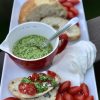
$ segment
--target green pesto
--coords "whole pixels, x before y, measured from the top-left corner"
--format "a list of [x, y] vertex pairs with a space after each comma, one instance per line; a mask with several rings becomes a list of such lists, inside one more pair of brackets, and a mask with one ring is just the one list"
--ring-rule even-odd
[[34, 82], [34, 84], [39, 94], [40, 93], [41, 93], [47, 90], [48, 88], [49, 87], [45, 85], [45, 87], [42, 83], [36, 82]]
[[48, 80], [48, 76], [46, 75], [40, 75], [39, 78], [41, 81], [47, 81]]
[[52, 79], [51, 84], [54, 88], [55, 87], [57, 86], [57, 83], [55, 79]]
[[57, 85], [57, 84], [56, 80], [46, 75], [40, 75], [39, 79], [42, 81], [52, 81], [50, 82], [52, 87], [56, 87]]
[[47, 41], [47, 39], [45, 37], [37, 35], [31, 35], [24, 37], [17, 41], [13, 47], [12, 51], [14, 55], [16, 55], [18, 57], [26, 59], [35, 59], [40, 58], [50, 53], [52, 50], [53, 49], [51, 44], [50, 43], [46, 46], [47, 47], [41, 48], [41, 44], [45, 42], [43, 41]]
[[32, 83], [32, 81], [28, 78], [24, 77], [21, 81], [21, 82], [26, 83]]

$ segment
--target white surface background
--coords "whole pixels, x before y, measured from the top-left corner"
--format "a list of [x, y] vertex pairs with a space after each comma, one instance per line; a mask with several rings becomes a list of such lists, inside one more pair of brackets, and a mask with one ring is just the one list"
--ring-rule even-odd
[[[5, 56], [3, 70], [1, 85], [1, 94], [0, 99], [2, 99], [7, 97], [12, 96], [8, 90], [8, 85], [11, 79], [12, 80], [16, 78], [16, 77], [27, 76], [31, 73], [30, 72], [23, 69], [22, 69], [15, 64], [8, 56], [7, 53]], [[94, 70], [92, 67], [90, 70], [88, 70], [87, 74], [85, 76], [85, 81], [88, 85], [92, 96], [93, 95], [95, 98], [95, 100], [99, 100], [98, 98], [96, 85], [95, 81]], [[80, 21], [81, 33], [82, 33], [80, 41], [81, 40], [87, 40], [87, 41], [89, 40], [88, 35], [87, 27], [84, 15], [83, 7], [82, 2], [76, 7], [79, 9], [80, 15], [79, 14]], [[22, 5], [26, 0], [15, 0], [14, 3], [12, 14], [10, 28], [11, 29], [18, 24], [18, 20], [20, 8]]]

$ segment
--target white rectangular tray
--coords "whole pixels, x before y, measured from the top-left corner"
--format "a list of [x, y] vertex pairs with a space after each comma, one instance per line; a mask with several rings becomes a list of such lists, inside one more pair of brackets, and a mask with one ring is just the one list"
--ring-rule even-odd
[[[8, 85], [11, 80], [17, 78], [15, 77], [28, 76], [30, 72], [23, 69], [22, 69], [15, 64], [9, 57], [6, 53], [5, 55], [3, 69], [2, 77], [1, 82], [1, 91], [0, 100], [2, 100], [2, 99], [7, 97], [12, 96], [9, 91], [8, 89]], [[88, 85], [90, 90], [91, 96], [92, 94], [95, 98], [95, 100], [99, 100], [98, 97], [96, 83], [95, 79], [94, 70], [92, 67], [90, 70], [88, 70], [87, 74], [85, 76], [85, 81]], [[81, 2], [77, 7], [79, 10], [80, 15], [79, 16], [80, 22], [81, 32], [82, 34], [80, 40], [87, 40], [87, 41], [89, 40], [87, 28], [85, 17], [83, 7], [82, 0]], [[14, 0], [12, 15], [11, 19], [10, 28], [11, 29], [17, 25], [18, 25], [18, 20], [20, 9], [22, 5], [26, 0]]]

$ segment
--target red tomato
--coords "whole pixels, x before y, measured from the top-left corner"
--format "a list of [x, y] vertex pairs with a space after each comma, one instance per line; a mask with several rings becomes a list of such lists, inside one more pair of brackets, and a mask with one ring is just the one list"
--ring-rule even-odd
[[72, 13], [74, 12], [68, 11], [67, 16], [68, 19], [71, 19], [75, 17], [76, 16]]
[[57, 93], [56, 98], [56, 100], [63, 100], [62, 95], [59, 93]]
[[67, 1], [68, 0], [59, 0], [59, 1], [61, 4]]
[[77, 94], [81, 92], [81, 87], [79, 86], [75, 86], [71, 87], [68, 91], [69, 93], [73, 95], [73, 94]]
[[79, 1], [81, 0], [66, 0], [68, 1], [75, 5], [81, 2]]
[[58, 91], [61, 93], [65, 91], [70, 88], [71, 84], [71, 82], [69, 81], [65, 81], [65, 82], [61, 84]]
[[73, 16], [78, 16], [79, 14], [78, 10], [74, 7], [72, 7], [68, 10], [70, 11], [75, 15]]
[[79, 95], [75, 95], [74, 98], [76, 100], [85, 100], [85, 96], [81, 94]]
[[35, 87], [34, 84], [24, 83], [20, 83], [18, 89], [19, 87], [19, 91], [24, 94], [33, 95], [35, 95], [37, 92]]
[[64, 7], [67, 12], [69, 9], [70, 8]]
[[89, 96], [84, 100], [94, 100], [94, 97], [93, 96]]
[[4, 99], [2, 100], [20, 100], [20, 99], [13, 97], [9, 97]]
[[63, 100], [74, 100], [73, 96], [70, 94], [66, 92], [63, 94]]
[[88, 86], [84, 83], [82, 83], [80, 87], [82, 88], [82, 92], [87, 98], [89, 95], [89, 91]]
[[33, 73], [31, 77], [32, 80], [35, 81], [39, 79], [39, 74], [35, 73]]
[[57, 77], [56, 76], [56, 73], [52, 71], [48, 70], [47, 74], [53, 78]]
[[63, 6], [69, 9], [74, 6], [73, 5], [71, 2], [66, 2], [62, 4]]

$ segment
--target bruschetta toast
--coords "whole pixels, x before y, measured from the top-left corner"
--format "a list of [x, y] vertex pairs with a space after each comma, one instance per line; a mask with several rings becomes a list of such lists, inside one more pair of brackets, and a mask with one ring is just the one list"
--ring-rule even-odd
[[13, 95], [14, 96], [23, 100], [26, 99], [34, 99], [34, 98], [37, 100], [39, 100], [35, 98], [37, 98], [46, 94], [57, 87], [59, 85], [60, 81], [60, 77], [53, 72], [51, 71], [46, 72], [48, 73], [34, 73], [30, 76], [29, 77], [17, 78], [13, 80], [9, 83], [9, 90]]

